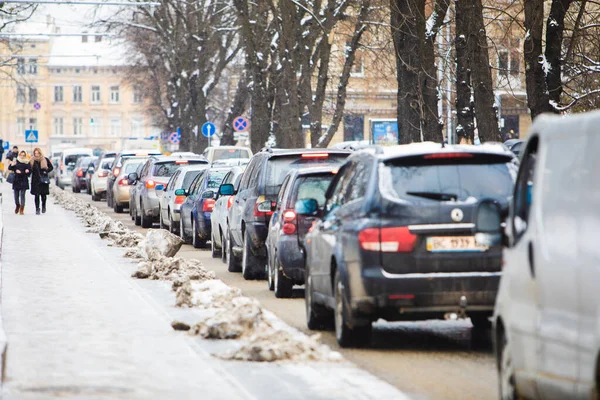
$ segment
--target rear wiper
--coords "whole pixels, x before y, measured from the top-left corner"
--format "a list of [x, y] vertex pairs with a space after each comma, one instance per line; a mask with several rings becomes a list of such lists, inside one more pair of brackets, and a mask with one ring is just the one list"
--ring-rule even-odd
[[407, 195], [415, 196], [420, 197], [436, 200], [444, 201], [453, 200], [457, 200], [458, 198], [457, 194], [450, 193], [428, 192], [406, 192]]

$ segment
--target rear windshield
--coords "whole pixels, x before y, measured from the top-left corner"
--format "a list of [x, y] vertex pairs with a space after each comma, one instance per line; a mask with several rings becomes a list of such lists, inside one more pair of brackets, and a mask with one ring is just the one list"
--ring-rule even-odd
[[114, 161], [114, 159], [103, 159], [102, 162], [101, 169], [107, 170], [111, 169]]
[[185, 174], [182, 186], [183, 189], [187, 190], [189, 189], [192, 182], [199, 174], [203, 172], [202, 170], [198, 171], [189, 171]]
[[65, 165], [67, 165], [69, 167], [74, 168], [75, 165], [78, 160], [79, 159], [83, 157], [89, 157], [88, 154], [74, 154], [66, 156], [65, 157]]
[[213, 161], [218, 160], [232, 159], [245, 158], [250, 158], [251, 156], [248, 149], [219, 149], [214, 151], [213, 156]]
[[[384, 165], [382, 188], [385, 193], [397, 198], [413, 201], [426, 200], [436, 200], [454, 199], [459, 201], [474, 200], [483, 197], [506, 198], [511, 195], [516, 174], [517, 166], [511, 162], [507, 163], [483, 163], [479, 164], [469, 163], [463, 160], [459, 163], [446, 162], [431, 164], [411, 165], [388, 163]], [[436, 197], [436, 193], [444, 196]]]
[[292, 203], [287, 206], [291, 207], [299, 200], [311, 198], [317, 200], [320, 207], [324, 205], [325, 201], [325, 194], [334, 176], [332, 173], [331, 175], [309, 176], [298, 179], [297, 191], [294, 198], [290, 199]]
[[133, 163], [126, 163], [124, 167], [126, 175], [127, 174], [132, 173], [137, 171], [138, 167], [144, 162], [135, 163], [131, 162]]
[[330, 166], [334, 167], [340, 165], [346, 160], [347, 156], [346, 154], [329, 154], [329, 156], [322, 158], [303, 158], [299, 155], [276, 157], [269, 159], [268, 163], [265, 186], [265, 195], [276, 195], [278, 192], [287, 174], [292, 170], [309, 167]]
[[205, 164], [207, 161], [195, 162], [192, 160], [188, 160], [185, 164], [178, 163], [175, 161], [161, 162], [154, 165], [153, 170], [152, 176], [159, 177], [171, 177], [178, 169], [184, 165], [195, 164], [200, 163]]
[[208, 180], [207, 189], [218, 189], [228, 171], [212, 171], [209, 173]]

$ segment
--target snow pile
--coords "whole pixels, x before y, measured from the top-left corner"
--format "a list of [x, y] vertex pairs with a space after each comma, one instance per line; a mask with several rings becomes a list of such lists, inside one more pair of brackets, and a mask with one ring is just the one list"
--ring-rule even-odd
[[241, 296], [241, 289], [232, 287], [217, 279], [200, 282], [196, 282], [186, 281], [176, 289], [176, 305], [179, 307], [185, 306], [189, 307], [212, 308], [225, 308], [231, 303], [233, 299]]
[[186, 279], [193, 280], [208, 280], [217, 278], [213, 271], [207, 271], [198, 260], [188, 260], [177, 257], [167, 257], [161, 256], [157, 259], [143, 261], [138, 264], [138, 268], [131, 276], [140, 279], [165, 280], [173, 281]]
[[191, 333], [200, 335], [204, 338], [219, 339], [236, 339], [253, 332], [260, 328], [265, 328], [262, 309], [258, 300], [245, 297], [236, 297], [216, 314], [198, 323], [191, 328]]
[[144, 239], [138, 242], [137, 247], [126, 252], [124, 257], [148, 260], [157, 260], [163, 257], [173, 257], [180, 249], [183, 244], [183, 242], [181, 238], [165, 230], [157, 229], [149, 229]]

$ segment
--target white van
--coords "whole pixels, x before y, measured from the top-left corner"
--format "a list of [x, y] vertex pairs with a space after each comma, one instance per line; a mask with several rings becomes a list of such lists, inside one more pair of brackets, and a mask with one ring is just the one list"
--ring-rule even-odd
[[70, 148], [62, 151], [60, 158], [58, 170], [56, 174], [56, 185], [62, 189], [71, 185], [72, 174], [76, 163], [79, 158], [93, 155], [93, 150], [86, 148]]
[[600, 156], [600, 111], [566, 117], [541, 116], [536, 119], [521, 157], [521, 164], [505, 230], [500, 230], [500, 219], [492, 202], [484, 202], [479, 206], [476, 234], [481, 243], [504, 241], [504, 267], [494, 314], [494, 329], [501, 399], [599, 399], [600, 391]]

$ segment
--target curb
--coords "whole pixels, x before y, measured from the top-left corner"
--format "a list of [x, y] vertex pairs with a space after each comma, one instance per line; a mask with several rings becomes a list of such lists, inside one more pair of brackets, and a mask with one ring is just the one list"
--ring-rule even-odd
[[2, 386], [5, 380], [6, 368], [6, 359], [8, 342], [6, 334], [3, 326], [2, 309], [1, 310], [2, 303], [1, 299], [2, 291], [2, 262], [1, 258], [2, 254], [3, 231], [3, 216], [2, 211], [3, 199], [2, 192], [0, 192], [0, 387]]

